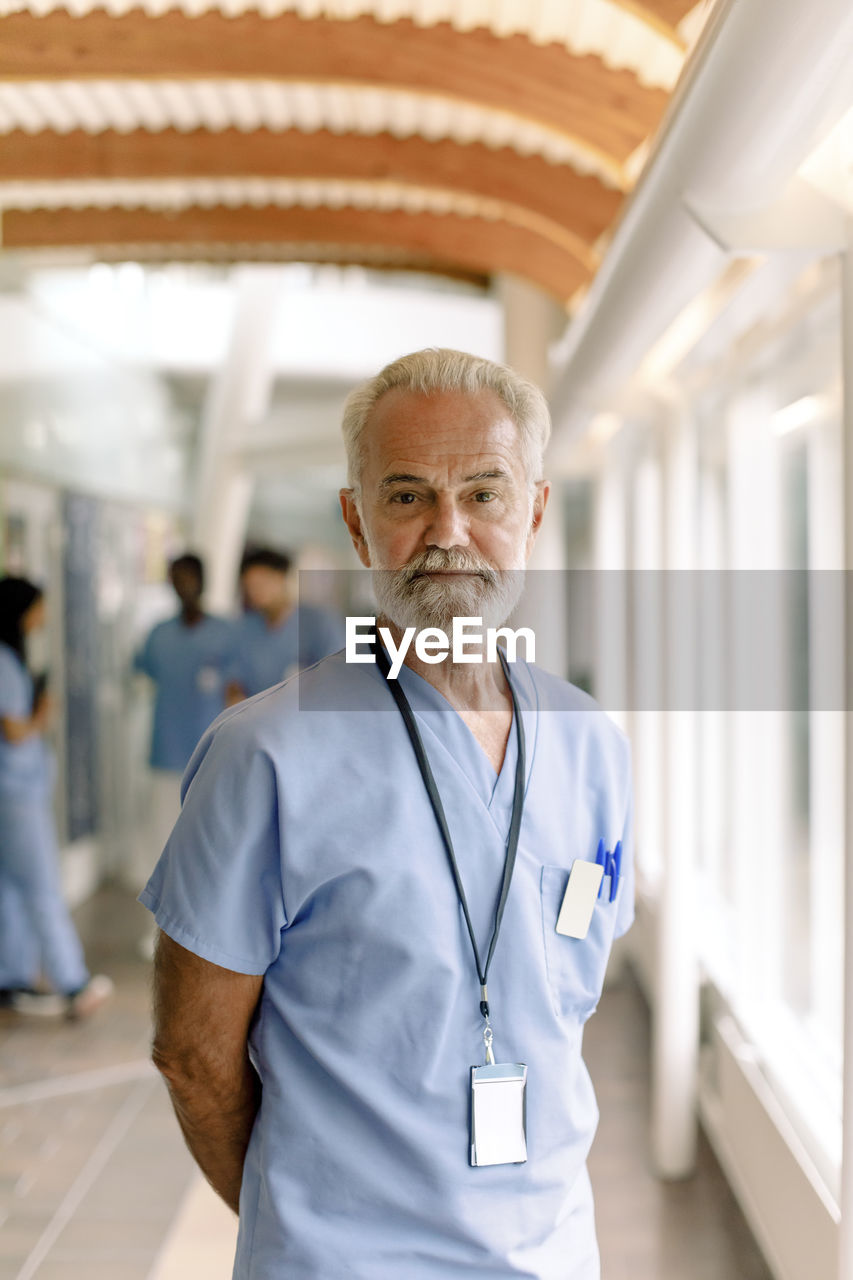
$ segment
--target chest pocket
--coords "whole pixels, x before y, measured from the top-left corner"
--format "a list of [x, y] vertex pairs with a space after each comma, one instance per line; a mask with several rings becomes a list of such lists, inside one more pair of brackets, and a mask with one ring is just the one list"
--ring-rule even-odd
[[575, 1015], [584, 1020], [594, 1012], [599, 1000], [614, 934], [617, 903], [609, 903], [606, 890], [596, 902], [587, 936], [581, 939], [567, 937], [557, 933], [556, 925], [569, 877], [569, 870], [563, 867], [543, 866], [541, 870], [540, 889], [545, 959], [549, 987], [554, 1010], [560, 1016]]

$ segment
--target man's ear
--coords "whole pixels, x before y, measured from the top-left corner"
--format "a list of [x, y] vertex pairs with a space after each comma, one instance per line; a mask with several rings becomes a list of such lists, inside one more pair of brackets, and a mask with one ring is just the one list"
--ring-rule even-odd
[[339, 495], [343, 518], [351, 537], [355, 550], [364, 566], [370, 567], [370, 559], [366, 541], [363, 531], [355, 493], [354, 489], [341, 489]]
[[551, 488], [549, 481], [541, 481], [537, 483], [533, 503], [533, 507], [530, 527], [528, 532], [527, 551], [528, 557], [531, 552], [543, 519]]

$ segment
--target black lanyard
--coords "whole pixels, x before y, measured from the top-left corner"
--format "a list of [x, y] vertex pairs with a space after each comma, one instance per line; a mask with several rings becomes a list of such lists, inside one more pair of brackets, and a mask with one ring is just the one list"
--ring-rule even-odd
[[414, 713], [398, 680], [389, 678], [390, 659], [380, 642], [375, 647], [378, 664], [406, 725], [419, 767], [445, 847], [471, 942], [481, 990], [480, 1010], [484, 1018], [489, 1018], [487, 986], [488, 972], [498, 939], [515, 864], [523, 810], [526, 771], [525, 758], [525, 738], [521, 712], [503, 651], [498, 647], [499, 658], [510, 690], [516, 726], [518, 747], [513, 804], [501, 889], [495, 915], [495, 921], [485, 965], [482, 965], [465, 893], [444, 810]]

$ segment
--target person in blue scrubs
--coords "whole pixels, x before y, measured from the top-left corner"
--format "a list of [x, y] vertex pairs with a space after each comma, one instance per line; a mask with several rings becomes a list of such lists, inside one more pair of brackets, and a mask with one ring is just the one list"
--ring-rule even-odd
[[158, 857], [180, 809], [180, 778], [200, 737], [226, 706], [226, 685], [238, 653], [235, 622], [208, 614], [203, 607], [204, 567], [200, 557], [188, 552], [171, 561], [168, 578], [180, 603], [179, 614], [153, 627], [135, 658], [135, 667], [155, 682], [155, 697], [149, 759], [151, 771], [151, 843]]
[[[356, 662], [340, 652], [221, 717], [200, 742], [184, 778], [182, 815], [143, 896], [161, 930], [155, 967], [155, 1061], [166, 1078], [185, 1138], [207, 1178], [240, 1218], [234, 1280], [444, 1280], [471, 1275], [490, 1280], [600, 1280], [587, 1158], [597, 1123], [596, 1102], [581, 1053], [584, 1024], [597, 1005], [612, 940], [629, 928], [633, 914], [630, 757], [626, 738], [586, 694], [526, 662], [468, 663], [409, 647], [395, 687], [379, 647]], [[360, 560], [371, 569], [386, 649], [398, 649], [407, 628], [448, 630], [456, 616], [499, 626], [514, 605], [549, 496], [541, 465], [550, 422], [544, 397], [515, 372], [461, 352], [433, 350], [402, 358], [350, 395], [344, 414], [350, 485], [340, 493], [343, 515]]]
[[238, 622], [238, 656], [232, 673], [228, 700], [232, 703], [259, 693], [343, 647], [345, 638], [342, 620], [330, 610], [313, 605], [296, 603], [290, 557], [271, 548], [257, 548], [244, 555], [240, 572], [240, 590], [246, 612]]
[[[42, 590], [24, 578], [7, 577], [0, 580], [0, 926], [0, 981], [6, 1002], [22, 1013], [65, 1013], [72, 1018], [90, 1015], [112, 992], [112, 982], [103, 975], [89, 975], [81, 944], [62, 894], [57, 840], [51, 802], [54, 773], [53, 759], [45, 739], [52, 712], [50, 697], [44, 690], [37, 693], [25, 661], [25, 639], [45, 624], [45, 608]], [[50, 993], [34, 989], [42, 978], [50, 986]]]
[[155, 683], [156, 693], [149, 761], [153, 769], [182, 774], [202, 733], [224, 708], [227, 677], [237, 655], [236, 625], [230, 620], [208, 614], [203, 607], [204, 575], [203, 563], [197, 555], [187, 553], [173, 560], [169, 568], [169, 579], [181, 606], [177, 615], [156, 625], [150, 632], [135, 659], [135, 666]]

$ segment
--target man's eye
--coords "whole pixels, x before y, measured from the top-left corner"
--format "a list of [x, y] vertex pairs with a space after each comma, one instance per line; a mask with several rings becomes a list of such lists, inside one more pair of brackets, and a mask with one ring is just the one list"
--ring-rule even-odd
[[405, 505], [409, 505], [416, 500], [416, 495], [411, 492], [400, 492], [393, 495], [392, 500], [394, 502]]
[[478, 491], [474, 496], [476, 502], [485, 503], [491, 502], [495, 499], [496, 495], [493, 491]]

